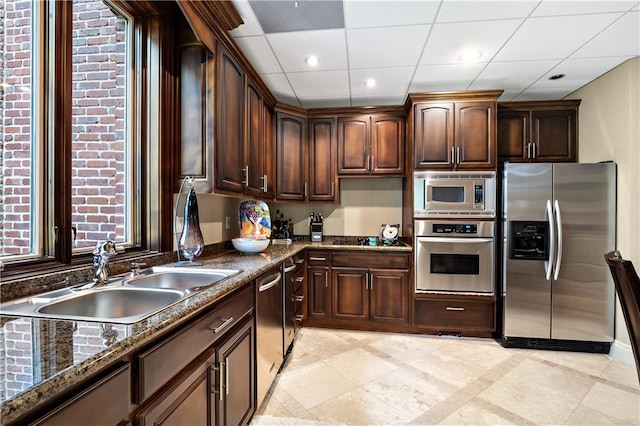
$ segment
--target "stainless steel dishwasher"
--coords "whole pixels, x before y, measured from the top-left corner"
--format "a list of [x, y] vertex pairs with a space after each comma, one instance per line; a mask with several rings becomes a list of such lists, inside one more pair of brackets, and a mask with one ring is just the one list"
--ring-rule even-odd
[[261, 405], [271, 385], [283, 362], [283, 305], [282, 270], [279, 265], [257, 278], [256, 283], [256, 347], [257, 361], [256, 365], [257, 373], [257, 408]]

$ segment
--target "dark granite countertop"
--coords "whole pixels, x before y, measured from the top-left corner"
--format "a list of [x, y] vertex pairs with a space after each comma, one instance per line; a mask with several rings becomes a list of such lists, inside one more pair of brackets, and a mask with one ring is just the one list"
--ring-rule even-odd
[[411, 246], [362, 246], [345, 244], [344, 238], [338, 245], [335, 238], [327, 237], [324, 242], [295, 241], [290, 244], [271, 244], [263, 254], [242, 254], [232, 249], [199, 258], [204, 267], [230, 269], [241, 269], [241, 273], [188, 297], [174, 305], [142, 321], [129, 325], [20, 317], [0, 316], [0, 331], [3, 335], [0, 341], [0, 400], [2, 404], [0, 415], [3, 423], [11, 421], [36, 407], [46, 403], [53, 396], [72, 387], [91, 375], [109, 366], [151, 341], [165, 331], [189, 319], [234, 290], [243, 286], [273, 266], [307, 248], [318, 248], [336, 250], [412, 251]]

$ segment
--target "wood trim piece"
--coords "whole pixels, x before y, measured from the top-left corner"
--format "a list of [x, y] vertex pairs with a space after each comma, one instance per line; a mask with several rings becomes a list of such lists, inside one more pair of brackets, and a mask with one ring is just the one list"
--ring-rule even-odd
[[405, 110], [409, 110], [414, 103], [419, 102], [442, 101], [481, 101], [485, 100], [496, 101], [504, 91], [502, 90], [487, 90], [485, 91], [467, 91], [445, 92], [421, 93], [413, 93], [409, 95], [405, 103]]

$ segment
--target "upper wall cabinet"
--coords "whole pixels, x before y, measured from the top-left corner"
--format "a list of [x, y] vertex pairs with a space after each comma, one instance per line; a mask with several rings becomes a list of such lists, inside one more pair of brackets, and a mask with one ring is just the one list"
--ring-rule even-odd
[[338, 176], [387, 175], [402, 175], [404, 171], [404, 117], [400, 115], [393, 115], [377, 114], [375, 115], [361, 115], [338, 118]]
[[286, 201], [307, 201], [307, 168], [306, 117], [304, 117], [278, 111], [276, 115], [277, 128], [276, 133], [276, 199]]
[[500, 103], [498, 107], [498, 162], [576, 162], [578, 145], [578, 108], [581, 100], [562, 101], [516, 102]]
[[337, 147], [336, 138], [336, 125], [337, 121], [335, 117], [328, 117], [324, 118], [312, 118], [308, 120], [309, 162], [309, 182], [308, 201], [316, 201], [334, 203], [338, 202], [338, 188], [336, 170]]
[[495, 170], [496, 166], [496, 121], [497, 99], [502, 91], [483, 91], [481, 92], [464, 92], [444, 94], [430, 94], [410, 95], [413, 121], [413, 164], [415, 169]]
[[216, 169], [216, 190], [267, 199], [274, 199], [274, 136], [273, 108], [265, 102], [263, 95], [251, 79], [246, 76], [244, 70], [227, 50], [219, 43], [217, 69], [218, 73], [217, 110], [216, 120], [217, 130], [215, 147]]

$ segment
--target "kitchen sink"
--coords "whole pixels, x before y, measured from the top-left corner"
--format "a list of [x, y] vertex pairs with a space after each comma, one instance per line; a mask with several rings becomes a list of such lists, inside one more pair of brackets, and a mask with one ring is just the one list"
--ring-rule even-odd
[[36, 312], [57, 318], [90, 319], [108, 322], [115, 320], [134, 322], [162, 309], [181, 299], [187, 294], [183, 291], [160, 289], [148, 289], [129, 287], [114, 287], [95, 290], [84, 290], [73, 296], [57, 301], [46, 304], [36, 309]]
[[132, 324], [152, 315], [192, 294], [240, 272], [234, 269], [211, 269], [195, 267], [154, 267], [142, 270], [136, 275], [124, 277], [112, 277], [110, 285], [102, 287], [80, 286], [57, 290], [0, 304], [0, 315], [33, 317], [40, 318]]
[[138, 274], [124, 280], [124, 284], [131, 286], [142, 288], [183, 289], [194, 291], [203, 289], [231, 276], [238, 274], [241, 270], [229, 269], [214, 269], [187, 267], [153, 267], [140, 271]]

